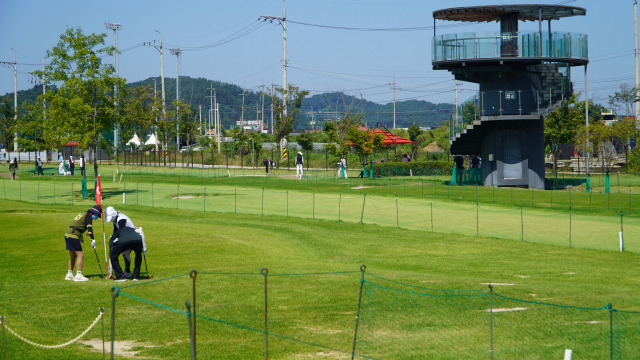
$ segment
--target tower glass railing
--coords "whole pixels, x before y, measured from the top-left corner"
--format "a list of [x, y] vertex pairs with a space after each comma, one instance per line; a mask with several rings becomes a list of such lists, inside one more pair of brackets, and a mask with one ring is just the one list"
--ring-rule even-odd
[[588, 60], [588, 38], [585, 34], [562, 32], [528, 32], [510, 33], [488, 32], [480, 32], [476, 33], [448, 34], [433, 37], [432, 42], [432, 52], [433, 62], [499, 58], [551, 58]]

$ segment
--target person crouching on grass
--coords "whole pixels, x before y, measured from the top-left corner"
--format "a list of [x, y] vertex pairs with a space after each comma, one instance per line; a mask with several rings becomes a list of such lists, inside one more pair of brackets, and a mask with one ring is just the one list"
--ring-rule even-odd
[[[83, 261], [83, 251], [81, 243], [83, 242], [83, 233], [86, 232], [91, 237], [91, 246], [95, 248], [95, 241], [93, 233], [92, 221], [101, 217], [102, 210], [97, 204], [90, 209], [77, 215], [72, 222], [65, 234], [66, 249], [69, 251], [70, 257], [68, 265], [68, 272], [64, 280], [82, 281], [86, 281], [90, 280], [82, 275]], [[73, 271], [74, 263], [76, 268], [76, 276], [73, 275]]]
[[132, 278], [136, 282], [139, 278], [142, 261], [142, 257], [146, 252], [146, 245], [143, 237], [132, 227], [123, 226], [113, 233], [109, 240], [110, 254], [109, 256], [115, 277], [114, 281], [125, 281], [127, 280], [119, 263], [118, 257], [122, 253], [128, 250], [133, 250], [135, 253], [134, 268]]

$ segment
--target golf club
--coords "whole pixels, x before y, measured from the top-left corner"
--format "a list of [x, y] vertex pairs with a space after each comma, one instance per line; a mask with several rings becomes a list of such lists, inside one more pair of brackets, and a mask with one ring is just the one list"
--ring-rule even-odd
[[102, 270], [101, 265], [99, 261], [99, 260], [95, 247], [93, 247], [96, 258], [100, 269], [101, 274], [101, 278], [104, 278], [104, 274]]
[[151, 279], [153, 277], [149, 274], [148, 270], [146, 258], [146, 256], [147, 255], [143, 254], [144, 264], [145, 262], [145, 268], [147, 275], [147, 279]]

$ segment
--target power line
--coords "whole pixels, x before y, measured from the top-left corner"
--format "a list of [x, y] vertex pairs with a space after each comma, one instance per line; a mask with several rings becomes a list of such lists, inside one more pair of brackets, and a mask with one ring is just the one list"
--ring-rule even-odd
[[[433, 30], [434, 26], [414, 27], [385, 28], [373, 28], [357, 27], [337, 26], [317, 24], [295, 21], [287, 19], [288, 22], [299, 25], [307, 26], [330, 29], [338, 30], [361, 31], [373, 31], [390, 32], [421, 31]], [[450, 25], [446, 25], [438, 26], [438, 28], [451, 28], [463, 26], [467, 26], [470, 24], [454, 24]]]

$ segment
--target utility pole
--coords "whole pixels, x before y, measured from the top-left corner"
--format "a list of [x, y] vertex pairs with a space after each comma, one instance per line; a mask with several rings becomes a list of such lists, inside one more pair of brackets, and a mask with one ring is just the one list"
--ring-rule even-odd
[[241, 116], [241, 126], [244, 127], [244, 113], [245, 95], [245, 88], [243, 87], [242, 99]]
[[[118, 75], [118, 32], [121, 28], [121, 25], [119, 23], [115, 23], [105, 22], [104, 24], [107, 29], [113, 30], [114, 36], [114, 46], [115, 50], [113, 56], [114, 69], [117, 77]], [[117, 149], [118, 143], [118, 123], [114, 118], [114, 148]], [[117, 107], [117, 87], [114, 86], [114, 91], [115, 95], [114, 102], [114, 107]]]
[[[13, 61], [14, 69], [14, 122], [17, 123], [18, 110], [17, 91], [17, 57], [15, 49], [11, 48], [11, 49], [14, 53], [14, 63]], [[14, 152], [17, 152], [19, 148], [18, 143], [18, 133], [17, 130], [14, 134]]]
[[[156, 132], [157, 126], [154, 126], [153, 128], [153, 132], [155, 139], [155, 150], [157, 154], [158, 149], [158, 145], [157, 130]], [[157, 85], [155, 77], [153, 80], [154, 82], [154, 99], [158, 98], [157, 97]], [[157, 115], [156, 117], [156, 124], [157, 122]]]
[[640, 115], [640, 69], [639, 58], [638, 35], [637, 12], [637, 0], [633, 0], [634, 24], [634, 35], [635, 57], [635, 111], [636, 127], [640, 130], [640, 121], [638, 118]]
[[[181, 51], [179, 48], [170, 49], [171, 54], [176, 56], [176, 70], [177, 74], [176, 81], [176, 101], [178, 104], [180, 100], [179, 95], [180, 86], [179, 88], [179, 81], [180, 59]], [[178, 151], [180, 147], [179, 124], [179, 105], [177, 105], [176, 110], [176, 144]]]
[[[159, 46], [155, 46], [155, 39], [153, 43], [149, 42], [150, 43], [142, 43], [147, 46], [152, 46], [156, 48], [160, 53], [161, 75], [161, 80], [162, 102], [162, 119], [166, 119], [166, 102], [165, 87], [164, 74], [163, 57], [163, 53], [162, 36], [160, 31], [154, 30], [159, 34], [160, 38], [160, 42]], [[163, 143], [164, 150], [166, 150], [166, 145], [168, 144]], [[162, 155], [164, 159], [166, 165], [166, 155]], [[155, 79], [154, 81], [154, 89], [155, 87]], [[157, 141], [157, 136], [156, 139]]]
[[[43, 70], [42, 79], [43, 91], [43, 95], [46, 95], [46, 83], [45, 70], [45, 66], [43, 60], [44, 59], [41, 59]], [[43, 118], [46, 119], [46, 104], [43, 100]]]
[[[259, 19], [273, 23], [273, 21], [277, 21], [282, 26], [283, 30], [283, 87], [284, 91], [283, 98], [283, 117], [287, 116], [288, 93], [287, 72], [286, 45], [286, 0], [283, 0], [283, 17], [267, 16], [261, 16]], [[284, 146], [285, 139], [282, 139], [280, 146], [282, 149]]]
[[393, 129], [397, 128], [396, 127], [396, 86], [395, 77], [394, 75], [393, 87], [394, 93], [393, 112]]
[[264, 129], [264, 99], [265, 95], [264, 90], [265, 85], [264, 84], [264, 80], [263, 83], [261, 87], [261, 112], [260, 129], [260, 133], [262, 133]]

